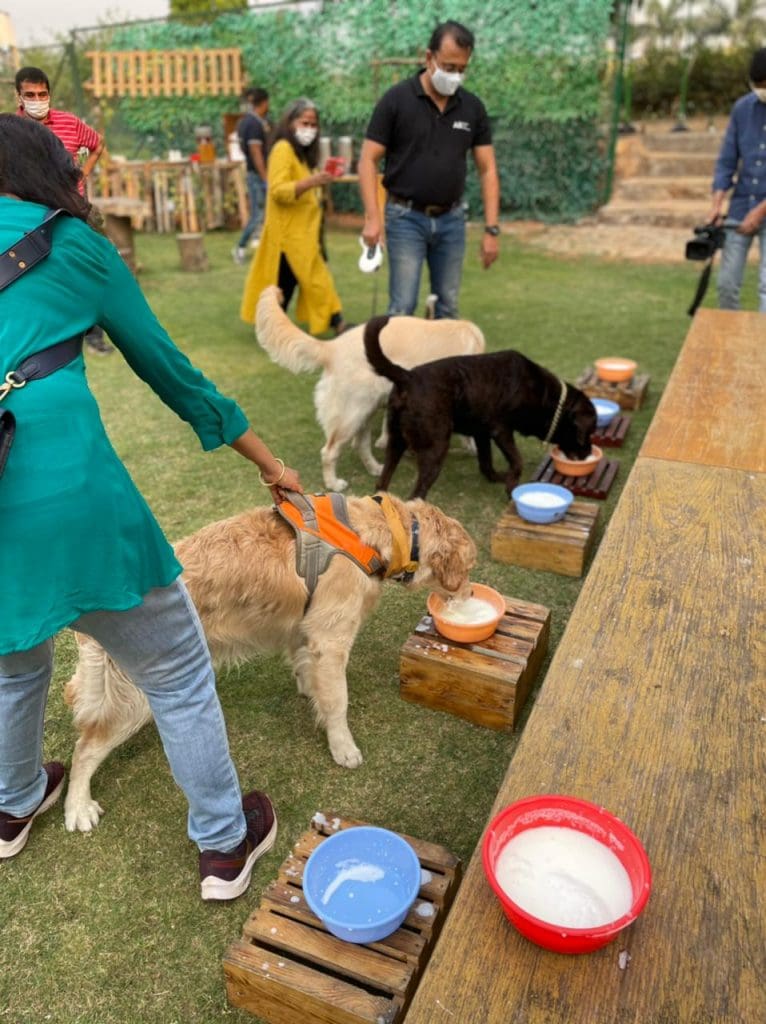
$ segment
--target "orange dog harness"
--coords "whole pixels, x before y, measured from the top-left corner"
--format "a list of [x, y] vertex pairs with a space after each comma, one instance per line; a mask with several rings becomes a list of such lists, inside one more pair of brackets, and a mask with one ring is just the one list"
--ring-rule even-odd
[[288, 492], [285, 499], [276, 505], [277, 512], [294, 528], [296, 539], [296, 570], [305, 580], [310, 597], [313, 593], [319, 577], [326, 569], [334, 554], [342, 554], [359, 566], [368, 576], [384, 572], [385, 566], [378, 551], [363, 542], [350, 525], [345, 498], [339, 493], [310, 495]]

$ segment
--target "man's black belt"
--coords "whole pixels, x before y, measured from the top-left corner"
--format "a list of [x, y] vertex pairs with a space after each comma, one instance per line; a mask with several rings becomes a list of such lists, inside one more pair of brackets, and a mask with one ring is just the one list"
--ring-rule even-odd
[[408, 199], [389, 193], [388, 200], [395, 205], [423, 214], [429, 217], [438, 217], [452, 211], [461, 205], [461, 200], [449, 205], [436, 205], [430, 204], [424, 205]]

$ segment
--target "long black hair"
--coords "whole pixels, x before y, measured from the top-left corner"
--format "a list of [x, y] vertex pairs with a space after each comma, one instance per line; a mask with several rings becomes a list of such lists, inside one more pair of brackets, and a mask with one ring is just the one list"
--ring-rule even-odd
[[54, 208], [62, 208], [75, 217], [86, 220], [91, 208], [90, 203], [77, 190], [82, 176], [63, 144], [51, 130], [31, 119], [13, 114], [0, 114], [0, 192], [14, 195], [23, 200]]
[[[286, 140], [292, 147], [298, 158], [312, 168], [317, 166], [319, 155], [319, 111], [315, 103], [309, 98], [301, 97], [291, 103], [285, 110], [276, 127], [270, 147], [273, 148], [274, 143], [280, 139]], [[302, 146], [298, 141], [290, 125], [307, 110], [313, 110], [317, 116], [317, 136], [309, 146]]]

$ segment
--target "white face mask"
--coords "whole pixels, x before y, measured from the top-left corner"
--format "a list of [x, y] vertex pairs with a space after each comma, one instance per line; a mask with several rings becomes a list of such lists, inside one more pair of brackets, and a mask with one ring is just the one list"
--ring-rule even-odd
[[44, 101], [22, 100], [22, 105], [26, 113], [33, 119], [42, 120], [46, 118], [50, 109], [50, 101]]
[[766, 88], [762, 88], [751, 86], [752, 90], [760, 102], [766, 103]]
[[300, 145], [305, 146], [309, 146], [316, 138], [318, 133], [318, 129], [313, 127], [296, 127], [294, 133], [296, 138]]
[[463, 74], [456, 72], [446, 72], [439, 67], [434, 60], [435, 65], [435, 69], [431, 74], [431, 81], [434, 88], [439, 94], [448, 97], [454, 95], [462, 83], [464, 78]]

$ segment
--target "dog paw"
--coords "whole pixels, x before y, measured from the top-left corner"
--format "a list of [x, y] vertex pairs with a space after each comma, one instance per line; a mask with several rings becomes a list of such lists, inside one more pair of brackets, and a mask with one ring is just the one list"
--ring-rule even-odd
[[89, 799], [79, 803], [65, 806], [65, 828], [71, 832], [77, 831], [88, 832], [99, 824], [100, 816], [104, 813], [103, 809], [97, 801]]
[[336, 763], [342, 767], [353, 769], [359, 767], [363, 762], [363, 757], [361, 751], [353, 744], [337, 750], [332, 750], [332, 755]]
[[341, 492], [347, 489], [349, 482], [342, 478], [337, 478], [330, 482], [327, 482], [325, 485], [329, 491]]
[[368, 463], [366, 467], [371, 475], [377, 477], [382, 473], [383, 469], [383, 464], [376, 461]]

